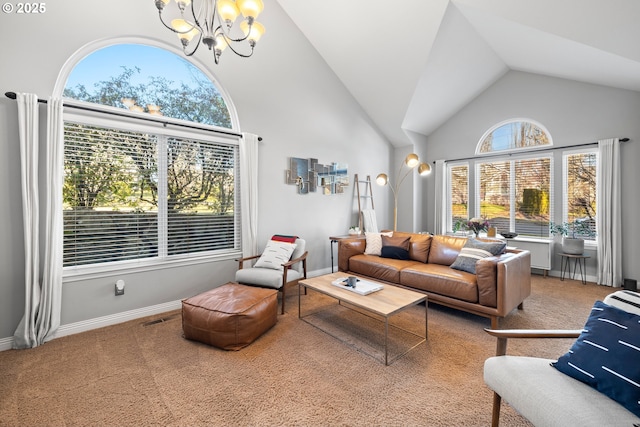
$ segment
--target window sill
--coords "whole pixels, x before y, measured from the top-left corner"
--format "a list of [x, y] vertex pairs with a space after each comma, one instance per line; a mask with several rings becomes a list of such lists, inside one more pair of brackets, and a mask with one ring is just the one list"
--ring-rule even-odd
[[129, 261], [100, 265], [88, 266], [68, 267], [63, 269], [63, 283], [69, 283], [98, 278], [109, 277], [116, 275], [131, 274], [167, 269], [214, 262], [234, 260], [240, 258], [243, 254], [239, 251], [230, 251], [222, 254], [182, 257], [160, 259], [156, 258], [150, 259]]

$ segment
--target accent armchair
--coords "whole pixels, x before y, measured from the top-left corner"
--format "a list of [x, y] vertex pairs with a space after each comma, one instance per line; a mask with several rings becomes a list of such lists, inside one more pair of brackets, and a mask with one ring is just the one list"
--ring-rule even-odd
[[[299, 280], [307, 278], [307, 266], [306, 262], [308, 253], [305, 249], [306, 241], [297, 237], [294, 242], [292, 252], [288, 252], [287, 246], [292, 244], [273, 240], [269, 241], [262, 254], [255, 255], [238, 259], [239, 265], [235, 278], [236, 282], [243, 284], [276, 289], [282, 292], [281, 314], [285, 313], [285, 305], [286, 287], [298, 283]], [[251, 267], [246, 266], [254, 261]]]
[[[608, 310], [605, 305], [613, 306], [626, 315], [640, 314], [640, 294], [618, 290], [604, 299], [604, 304], [597, 302], [583, 330], [500, 330], [484, 329], [491, 335], [497, 337], [496, 356], [486, 360], [484, 366], [484, 380], [487, 386], [494, 391], [492, 415], [492, 426], [497, 427], [499, 423], [501, 400], [503, 399], [535, 426], [625, 426], [630, 427], [640, 425], [640, 417], [627, 409], [622, 404], [609, 396], [618, 385], [605, 384], [601, 382], [591, 385], [577, 379], [583, 373], [589, 376], [607, 365], [612, 366], [616, 363], [629, 366], [637, 365], [634, 360], [621, 360], [612, 347], [605, 354], [604, 361], [597, 360], [593, 372], [586, 371], [575, 364], [569, 363], [571, 370], [580, 371], [570, 375], [556, 367], [562, 359], [574, 357], [586, 347], [595, 347], [591, 341], [584, 347], [579, 346], [587, 340], [589, 333], [595, 334], [596, 329], [593, 325], [604, 319], [598, 318], [598, 312]], [[568, 353], [556, 360], [531, 357], [506, 355], [508, 338], [579, 338]], [[619, 337], [615, 334], [611, 339], [620, 342]], [[599, 324], [610, 323], [609, 318]], [[614, 391], [618, 401], [619, 393]], [[631, 321], [637, 323], [637, 317]], [[616, 382], [620, 379], [611, 377]]]

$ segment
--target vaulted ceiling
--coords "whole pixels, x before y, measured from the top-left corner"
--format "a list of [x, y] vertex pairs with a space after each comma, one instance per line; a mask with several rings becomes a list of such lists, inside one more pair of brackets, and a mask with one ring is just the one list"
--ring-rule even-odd
[[394, 146], [404, 146], [410, 143], [405, 131], [428, 135], [507, 72], [517, 70], [619, 88], [640, 91], [640, 26], [636, 24], [640, 15], [640, 0], [395, 0], [277, 0], [371, 118]]

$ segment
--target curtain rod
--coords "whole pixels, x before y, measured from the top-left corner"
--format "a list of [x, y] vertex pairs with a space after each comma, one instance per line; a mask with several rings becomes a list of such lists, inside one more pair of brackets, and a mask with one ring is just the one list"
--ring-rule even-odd
[[[240, 133], [229, 131], [217, 130], [193, 125], [169, 122], [151, 116], [147, 117], [142, 116], [137, 118], [163, 124], [164, 127], [171, 125], [193, 129], [201, 130], [228, 135], [242, 137]], [[63, 106], [88, 111], [110, 114], [111, 115], [126, 117], [131, 118], [131, 115], [114, 111], [105, 111], [100, 109], [84, 106], [63, 103]], [[6, 92], [5, 95], [7, 98], [15, 100], [17, 96], [15, 92]], [[38, 103], [47, 104], [47, 100], [45, 100], [38, 98]], [[262, 141], [262, 137], [258, 136], [258, 141]]]
[[[514, 152], [488, 155], [479, 155], [471, 157], [460, 158], [456, 159], [448, 159], [444, 162], [452, 162], [465, 160], [469, 160], [476, 159], [474, 160], [489, 158], [500, 157], [524, 154], [535, 152], [555, 151], [556, 150], [572, 148], [596, 145], [599, 143], [597, 142], [592, 142], [590, 143], [585, 143], [565, 146], [548, 148], [544, 148], [533, 150], [527, 150], [526, 152], [512, 153]], [[629, 138], [625, 137], [618, 140], [621, 142], [626, 142], [630, 140]], [[437, 162], [433, 161], [433, 165]]]

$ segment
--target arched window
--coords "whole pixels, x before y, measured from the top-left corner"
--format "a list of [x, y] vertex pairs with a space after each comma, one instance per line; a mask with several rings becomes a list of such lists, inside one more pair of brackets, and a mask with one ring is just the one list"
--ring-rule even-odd
[[553, 146], [551, 137], [549, 133], [543, 125], [532, 120], [526, 119], [512, 119], [498, 123], [490, 128], [481, 138], [476, 148], [476, 154], [482, 154], [525, 149], [535, 147]]
[[137, 112], [142, 112], [225, 128], [232, 128], [230, 115], [225, 101], [215, 84], [198, 68], [178, 55], [156, 47], [138, 44], [118, 44], [102, 48], [91, 53], [74, 66], [64, 88], [64, 97], [97, 104], [127, 109]]
[[161, 48], [139, 44], [124, 43], [99, 48], [78, 61], [68, 75], [64, 89], [65, 104], [87, 108], [64, 108], [64, 182], [63, 191], [64, 247], [63, 263], [66, 275], [83, 274], [97, 270], [126, 268], [135, 260], [135, 266], [160, 264], [177, 260], [183, 265], [186, 258], [200, 259], [207, 256], [236, 255], [240, 249], [240, 212], [235, 187], [239, 174], [239, 137], [232, 132], [220, 133], [219, 129], [232, 130], [235, 117], [216, 82], [200, 69], [178, 56]]

